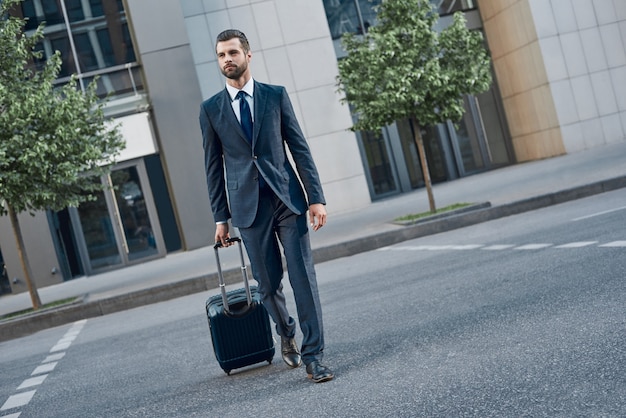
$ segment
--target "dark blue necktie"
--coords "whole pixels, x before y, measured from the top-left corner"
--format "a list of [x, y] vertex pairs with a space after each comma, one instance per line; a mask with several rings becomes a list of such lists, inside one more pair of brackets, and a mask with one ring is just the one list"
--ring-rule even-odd
[[[250, 143], [252, 142], [253, 130], [253, 125], [251, 112], [250, 107], [247, 101], [246, 96], [248, 94], [243, 91], [239, 91], [235, 97], [239, 99], [240, 111], [240, 122], [243, 130], [247, 138]], [[258, 178], [260, 188], [264, 189], [266, 185], [264, 178], [259, 173]]]
[[250, 107], [246, 99], [247, 94], [243, 91], [239, 91], [235, 97], [239, 99], [240, 113], [240, 122], [243, 130], [249, 142], [251, 143], [253, 134], [253, 125], [251, 112]]

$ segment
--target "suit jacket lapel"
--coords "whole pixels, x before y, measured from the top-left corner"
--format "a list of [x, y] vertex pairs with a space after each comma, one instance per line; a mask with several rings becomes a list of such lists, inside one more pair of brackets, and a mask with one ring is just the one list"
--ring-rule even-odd
[[263, 119], [262, 115], [265, 113], [267, 95], [266, 95], [262, 85], [255, 81], [254, 84], [254, 112], [253, 135], [252, 146], [254, 150], [260, 129], [261, 122]]

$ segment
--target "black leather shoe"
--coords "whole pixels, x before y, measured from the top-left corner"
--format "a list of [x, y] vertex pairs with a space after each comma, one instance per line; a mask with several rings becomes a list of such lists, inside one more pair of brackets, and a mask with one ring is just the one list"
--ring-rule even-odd
[[322, 365], [318, 361], [314, 361], [307, 365], [306, 369], [308, 376], [313, 382], [318, 383], [328, 381], [333, 379], [334, 375], [332, 371], [328, 368]]
[[299, 350], [297, 346], [295, 338], [287, 338], [281, 337], [281, 349], [282, 357], [284, 361], [288, 366], [292, 368], [298, 368], [301, 364], [301, 355]]

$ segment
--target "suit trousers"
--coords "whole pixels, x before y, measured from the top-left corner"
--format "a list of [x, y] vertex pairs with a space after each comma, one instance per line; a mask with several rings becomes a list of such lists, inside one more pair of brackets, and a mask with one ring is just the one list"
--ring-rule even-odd
[[258, 283], [258, 290], [263, 303], [276, 325], [276, 331], [282, 337], [290, 338], [295, 336], [295, 322], [288, 312], [282, 284], [283, 266], [279, 243], [282, 245], [286, 261], [288, 276], [294, 295], [299, 322], [303, 337], [301, 350], [303, 362], [307, 365], [313, 361], [322, 361], [324, 345], [322, 315], [312, 254], [310, 244], [306, 214], [298, 215], [291, 211], [267, 186], [260, 193], [258, 210], [254, 223], [248, 228], [238, 228], [250, 259], [253, 276]]

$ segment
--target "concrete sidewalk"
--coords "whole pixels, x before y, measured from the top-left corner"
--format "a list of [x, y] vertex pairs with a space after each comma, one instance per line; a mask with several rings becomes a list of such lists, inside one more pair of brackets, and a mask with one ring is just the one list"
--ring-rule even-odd
[[[432, 188], [437, 207], [463, 202], [472, 203], [490, 202], [489, 207], [409, 226], [396, 225], [391, 222], [395, 217], [428, 211], [428, 198], [424, 189], [373, 203], [363, 209], [354, 212], [337, 214], [330, 213], [327, 226], [310, 235], [316, 263], [362, 252], [414, 238], [453, 229], [615, 189], [626, 187], [626, 142], [600, 147], [563, 156], [511, 166], [436, 185]], [[82, 297], [76, 304], [0, 322], [0, 341], [16, 338], [39, 330], [85, 318], [97, 316], [199, 292], [215, 289], [217, 282], [216, 266], [212, 247], [172, 254], [160, 259], [114, 271], [77, 279], [39, 289], [43, 304], [72, 297]], [[31, 308], [29, 293], [0, 296], [0, 316]], [[238, 250], [219, 252], [227, 283], [234, 283], [240, 279]]]

